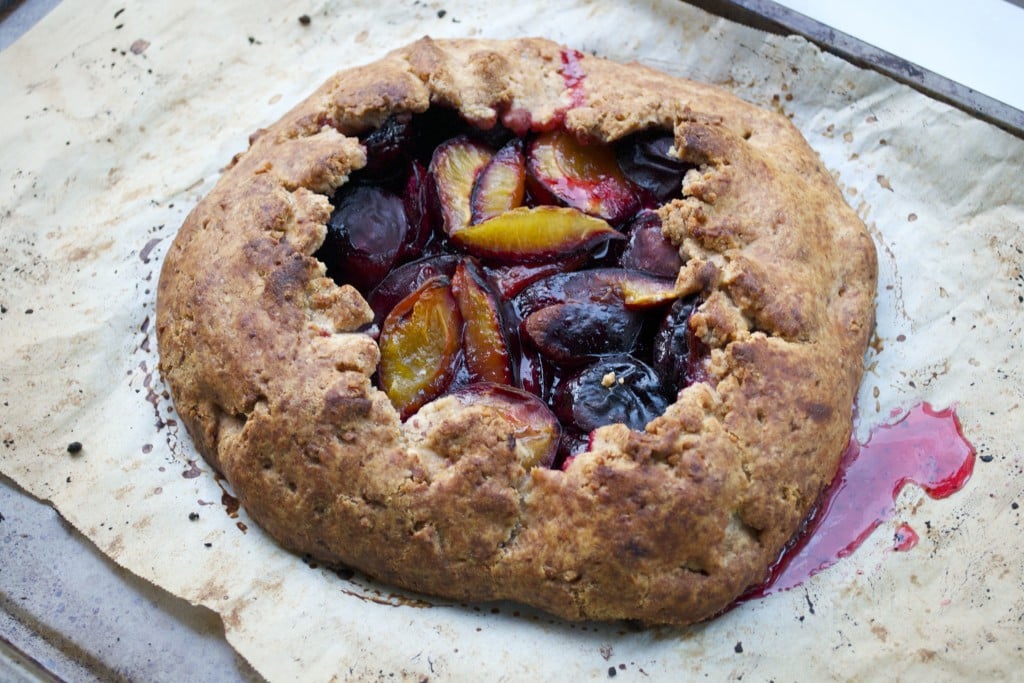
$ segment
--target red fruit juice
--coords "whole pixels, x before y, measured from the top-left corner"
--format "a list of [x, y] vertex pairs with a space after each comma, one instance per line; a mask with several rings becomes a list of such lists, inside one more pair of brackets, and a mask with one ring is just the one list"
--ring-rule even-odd
[[[852, 440], [844, 454], [836, 478], [825, 492], [817, 509], [808, 521], [802, 534], [791, 544], [772, 568], [765, 583], [748, 591], [739, 601], [761, 597], [798, 586], [815, 574], [854, 552], [878, 526], [892, 517], [896, 499], [903, 486], [909, 483], [917, 484], [933, 499], [945, 498], [964, 487], [973, 470], [976, 452], [963, 436], [954, 408], [936, 410], [926, 403], [911, 408], [897, 423], [875, 427], [865, 445]], [[918, 535], [908, 524], [902, 524], [896, 534], [894, 550], [907, 552], [917, 544]]]

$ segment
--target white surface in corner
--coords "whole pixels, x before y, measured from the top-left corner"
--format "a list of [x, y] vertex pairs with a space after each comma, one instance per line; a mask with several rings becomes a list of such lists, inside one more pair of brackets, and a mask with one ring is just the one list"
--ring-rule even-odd
[[780, 4], [879, 48], [1024, 111], [1024, 7], [1007, 0], [860, 0], [856, 2], [841, 0], [775, 0]]

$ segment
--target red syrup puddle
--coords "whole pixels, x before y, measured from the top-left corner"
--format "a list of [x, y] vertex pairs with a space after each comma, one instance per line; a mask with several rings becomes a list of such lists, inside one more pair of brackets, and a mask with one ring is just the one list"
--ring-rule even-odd
[[893, 550], [899, 552], [907, 551], [918, 545], [919, 537], [915, 530], [908, 523], [902, 523], [895, 533]]
[[[925, 403], [911, 408], [896, 424], [876, 426], [865, 445], [852, 440], [843, 455], [836, 478], [823, 494], [820, 504], [806, 524], [802, 533], [786, 550], [771, 569], [766, 582], [749, 590], [735, 602], [738, 603], [791, 589], [855, 551], [879, 525], [893, 516], [896, 497], [907, 483], [917, 484], [933, 499], [945, 498], [962, 488], [971, 476], [975, 460], [974, 448], [964, 438], [954, 409], [936, 410]], [[919, 537], [909, 525], [903, 523], [897, 532], [893, 550], [906, 551], [915, 546]]]

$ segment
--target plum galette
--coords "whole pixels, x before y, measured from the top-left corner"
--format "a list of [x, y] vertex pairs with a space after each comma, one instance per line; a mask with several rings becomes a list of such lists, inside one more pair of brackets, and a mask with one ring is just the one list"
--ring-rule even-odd
[[713, 87], [586, 55], [544, 40], [421, 40], [366, 66], [341, 71], [277, 123], [257, 133], [183, 225], [166, 258], [157, 292], [160, 368], [196, 447], [227, 480], [252, 518], [286, 547], [408, 589], [464, 601], [515, 600], [567, 618], [683, 624], [709, 618], [764, 578], [832, 478], [849, 437], [853, 404], [872, 323], [877, 269], [872, 241], [816, 156], [789, 121]]

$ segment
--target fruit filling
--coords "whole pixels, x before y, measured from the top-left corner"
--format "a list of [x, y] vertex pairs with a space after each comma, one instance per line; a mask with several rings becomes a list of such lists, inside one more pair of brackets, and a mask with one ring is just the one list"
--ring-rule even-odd
[[464, 404], [495, 405], [516, 425], [516, 437], [530, 465], [561, 467], [587, 448], [593, 429], [619, 422], [638, 430], [665, 411], [684, 387], [703, 380], [708, 352], [688, 324], [699, 300], [680, 296], [675, 282], [682, 264], [678, 247], [663, 236], [656, 207], [679, 196], [687, 166], [672, 155], [672, 134], [663, 130], [647, 130], [608, 145], [582, 141], [563, 129], [518, 135], [500, 125], [485, 131], [466, 125], [454, 111], [434, 107], [421, 115], [394, 115], [362, 138], [368, 163], [335, 193], [325, 241], [317, 254], [337, 283], [352, 285], [365, 296], [375, 315], [368, 333], [377, 336], [381, 357], [376, 380], [405, 420], [433, 399], [449, 394]]

